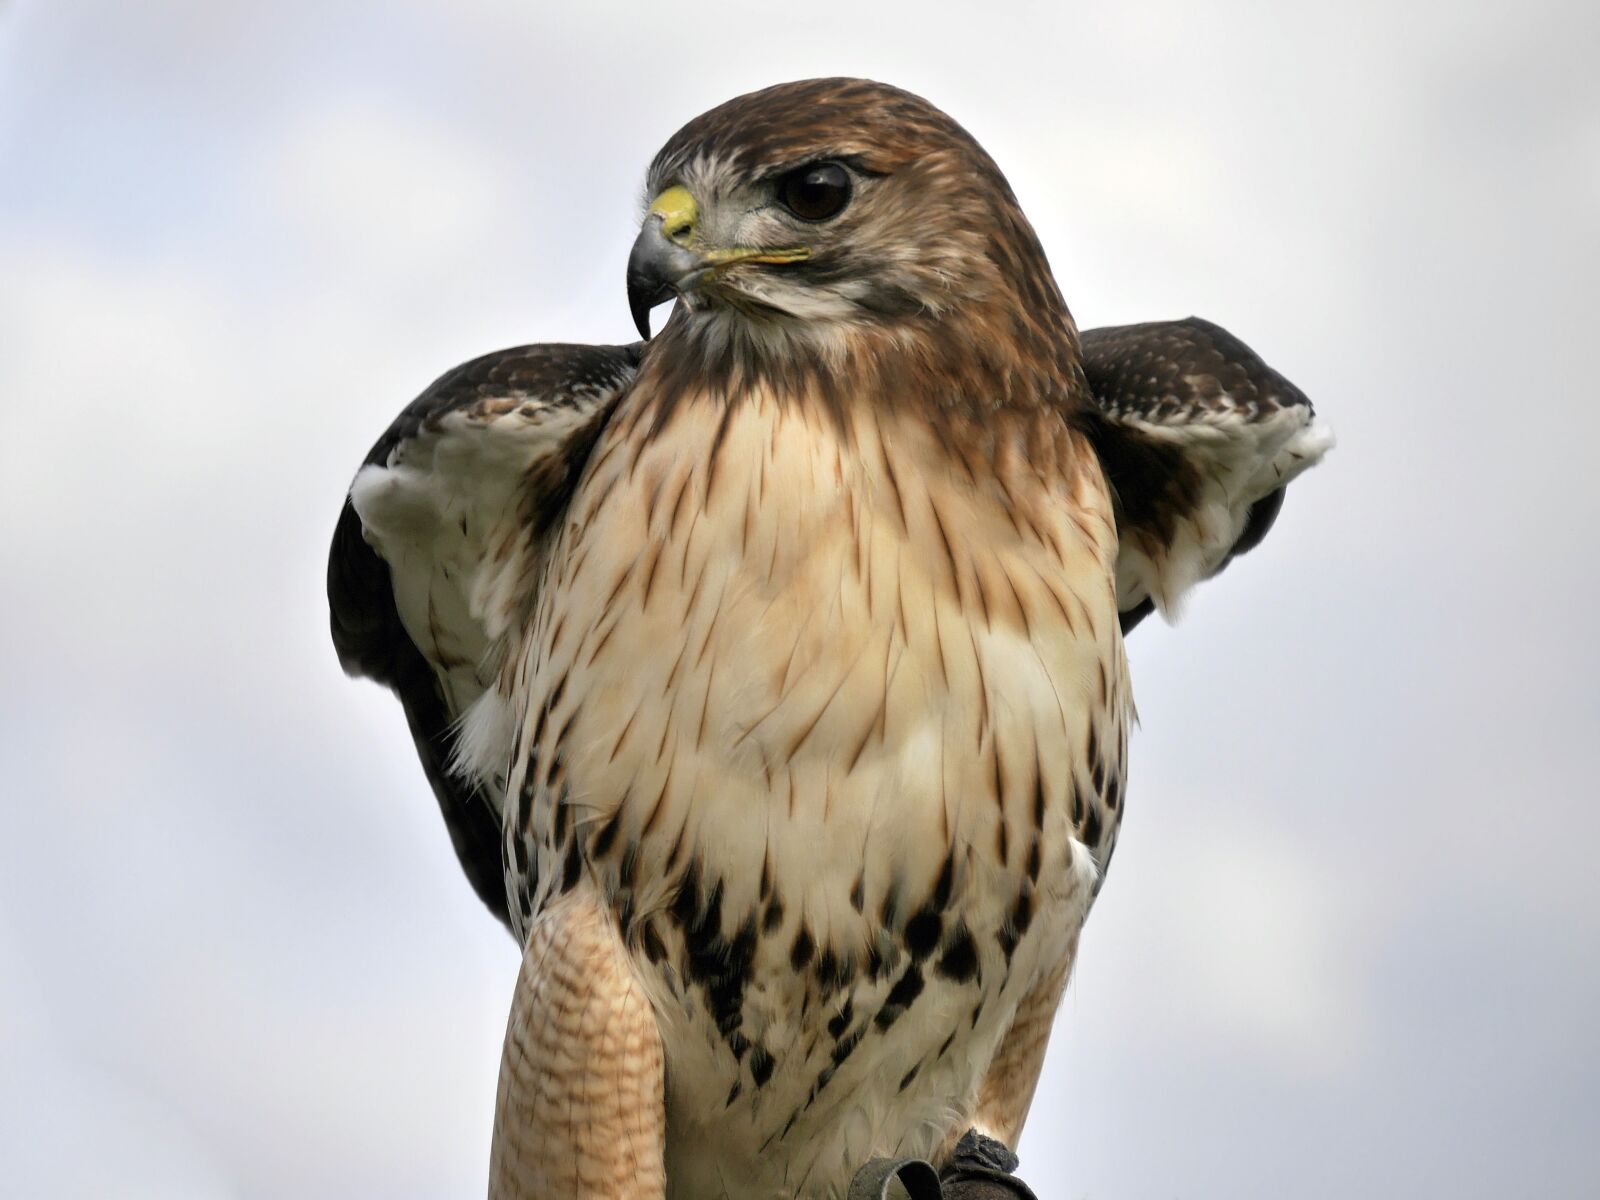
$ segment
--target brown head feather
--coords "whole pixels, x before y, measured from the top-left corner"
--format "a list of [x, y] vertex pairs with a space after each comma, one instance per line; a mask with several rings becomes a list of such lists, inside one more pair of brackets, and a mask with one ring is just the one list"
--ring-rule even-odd
[[[650, 195], [682, 183], [707, 207], [731, 196], [748, 197], [783, 171], [824, 158], [847, 164], [860, 180], [855, 200], [836, 220], [816, 229], [810, 259], [779, 266], [739, 267], [714, 286], [710, 309], [676, 314], [649, 349], [640, 385], [662, 397], [709, 388], [731, 396], [757, 384], [783, 395], [821, 396], [829, 409], [865, 394], [888, 407], [908, 406], [943, 412], [980, 427], [1006, 411], [1060, 419], [1088, 401], [1074, 325], [1036, 235], [996, 163], [960, 125], [919, 96], [883, 84], [843, 78], [790, 82], [735, 98], [692, 120], [670, 138], [651, 165]], [[798, 304], [773, 303], [779, 287], [785, 297], [826, 296], [832, 308], [814, 319]]]

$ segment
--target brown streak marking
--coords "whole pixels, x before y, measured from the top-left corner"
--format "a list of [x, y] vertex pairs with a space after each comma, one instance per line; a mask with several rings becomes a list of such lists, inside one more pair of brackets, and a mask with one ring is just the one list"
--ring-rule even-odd
[[[625, 443], [629, 434], [636, 430], [641, 419], [643, 409], [647, 406], [647, 401], [630, 406], [619, 406], [616, 429], [618, 444]], [[642, 387], [636, 387], [634, 395], [648, 397], [648, 391]], [[636, 379], [636, 384], [641, 384], [646, 380]]]
[[942, 636], [942, 626], [940, 622], [937, 605], [930, 605], [935, 628], [935, 640], [938, 651], [941, 674], [946, 690], [951, 688]]
[[686, 619], [695, 612], [709, 563], [709, 559], [702, 559], [700, 567], [693, 585], [688, 590], [688, 597], [683, 607]]
[[676, 537], [678, 520], [682, 507], [682, 503], [692, 481], [692, 472], [686, 470], [680, 473], [680, 480], [677, 492], [667, 524], [667, 531]]
[[978, 481], [967, 458], [950, 441], [943, 422], [933, 421], [927, 426], [933, 433], [947, 457], [960, 466], [967, 476], [969, 484], [976, 486]]
[[1006, 783], [1004, 774], [1003, 759], [1000, 748], [1000, 738], [995, 738], [992, 755], [993, 765], [993, 780], [994, 796], [1002, 813], [1005, 807]]
[[868, 722], [846, 768], [846, 775], [854, 770], [874, 732], [878, 734], [880, 741], [885, 740], [888, 697], [891, 672], [889, 662], [892, 649], [892, 633], [885, 641], [884, 674], [884, 683], [878, 711]]
[[593, 475], [597, 476], [611, 458], [624, 443], [622, 438], [612, 438], [606, 440], [604, 446], [591, 461], [588, 468]]
[[665, 875], [669, 877], [676, 871], [679, 859], [685, 843], [686, 823], [681, 823], [674, 839], [672, 847], [667, 857]]
[[997, 804], [996, 847], [998, 857], [1001, 867], [1009, 866], [1009, 824], [1007, 818], [1005, 800], [1005, 784], [1002, 758], [1000, 750], [1000, 740], [997, 736], [993, 741], [992, 754], [994, 765], [994, 783], [995, 799]]
[[1006, 492], [1008, 501], [1006, 512], [1011, 521], [1019, 545], [1029, 542], [1042, 543], [1043, 539], [1035, 520], [1035, 507], [1029, 503], [1029, 498], [1025, 495], [1018, 500], [1008, 488]]
[[877, 729], [880, 742], [887, 743], [887, 717], [889, 697], [893, 678], [901, 661], [900, 657], [895, 657], [891, 666], [890, 659], [893, 647], [893, 633], [891, 628], [885, 639], [884, 681], [877, 722]]
[[580, 575], [589, 555], [592, 544], [588, 539], [583, 539], [580, 544], [578, 552], [565, 569], [566, 575], [570, 578], [575, 578]]
[[784, 705], [786, 697], [780, 697], [763, 715], [745, 729], [734, 742], [733, 748], [740, 746], [766, 721], [770, 718]]
[[1033, 518], [1031, 513], [1024, 511], [1023, 515], [1028, 527], [1028, 531], [1035, 543], [1041, 546], [1049, 545], [1049, 538], [1041, 527]]
[[576, 705], [568, 716], [553, 744], [558, 747], [564, 745], [573, 724], [580, 710], [580, 706]]
[[1018, 522], [1016, 514], [1018, 506], [1015, 496], [1007, 484], [1003, 473], [997, 472], [994, 477], [996, 483], [1004, 498], [1004, 502], [1000, 507], [1018, 538], [1022, 537], [1022, 530]]
[[726, 595], [727, 585], [725, 581], [717, 603], [713, 606], [711, 618], [695, 659], [696, 668], [703, 663], [723, 611], [722, 599]]
[[650, 489], [649, 495], [644, 507], [647, 515], [647, 525], [653, 525], [655, 518], [659, 512], [659, 503], [661, 495], [666, 485], [667, 479], [664, 469], [656, 478]]
[[[596, 484], [593, 493], [584, 495], [584, 506], [581, 520], [574, 522], [580, 526], [587, 524], [602, 509], [621, 478], [620, 474], [612, 473]], [[593, 477], [600, 478], [597, 472]]]
[[909, 535], [909, 525], [904, 504], [902, 489], [887, 449], [883, 446], [880, 429], [879, 445], [885, 468], [886, 475], [890, 484], [900, 522], [902, 527], [902, 531]]
[[976, 644], [975, 633], [969, 625], [968, 629], [975, 666], [978, 674], [980, 707], [977, 735], [978, 746], [981, 750], [983, 732], [989, 722], [989, 706], [986, 679], [979, 650]]
[[641, 610], [648, 610], [654, 582], [662, 555], [664, 542], [658, 540], [653, 547], [653, 552], [649, 568], [645, 579], [641, 604]]
[[901, 568], [901, 557], [897, 550], [896, 557], [896, 572], [895, 587], [898, 627], [903, 638], [909, 643], [909, 626], [906, 616], [904, 604], [904, 590]]
[[709, 511], [718, 476], [721, 451], [735, 412], [735, 406], [725, 399], [723, 411], [708, 451], [708, 470], [706, 487], [702, 499], [701, 511]]
[[639, 840], [641, 844], [651, 835], [663, 809], [665, 799], [668, 793], [673, 776], [675, 765], [675, 759], [668, 761], [667, 770], [657, 796], [645, 821], [642, 826]]
[[662, 690], [663, 699], [669, 697], [672, 691], [676, 676], [682, 665], [689, 648], [689, 644], [686, 638], [681, 645], [672, 668]]
[[1047, 530], [1049, 547], [1059, 562], [1065, 562], [1069, 558], [1068, 553], [1061, 539], [1061, 531], [1055, 522]]
[[951, 584], [955, 591], [958, 604], [964, 606], [965, 602], [961, 587], [957, 563], [952, 544], [937, 505], [930, 494], [929, 502], [935, 525], [939, 533], [949, 568]]
[[767, 569], [767, 582], [770, 583], [775, 573], [781, 539], [781, 527], [776, 521], [773, 525], [773, 541], [772, 550]]
[[973, 575], [980, 604], [981, 613], [985, 629], [992, 630], [990, 611], [990, 605], [984, 578], [985, 573], [981, 566], [975, 563], [974, 566]]
[[702, 703], [702, 710], [696, 737], [696, 749], [703, 747], [709, 708], [709, 703], [714, 681], [716, 662], [714, 658], [708, 674], [707, 681]]
[[637, 427], [643, 415], [644, 405], [635, 413], [635, 419], [626, 432], [626, 444], [631, 453], [626, 475], [630, 485], [634, 482], [644, 453], [652, 439], [651, 437], [639, 437]]
[[1043, 585], [1045, 590], [1059, 610], [1070, 632], [1076, 633], [1076, 624], [1067, 605], [1048, 578], [1035, 567], [1035, 573]]
[[1026, 637], [1031, 641], [1033, 637], [1032, 623], [1019, 590], [1007, 566], [1002, 561], [1000, 565], [1001, 573], [1008, 583], [1020, 617]]
[[1086, 522], [1080, 513], [1072, 509], [1069, 513], [1070, 519], [1083, 536], [1085, 541], [1091, 546], [1098, 546], [1099, 540], [1094, 530]]
[[524, 754], [540, 745], [546, 724], [551, 714], [551, 705], [547, 697], [546, 702], [539, 706], [527, 747], [523, 750]]
[[877, 722], [875, 718], [866, 723], [859, 740], [845, 767], [845, 774], [847, 775], [853, 772], [872, 737]]
[[621, 623], [619, 619], [611, 622], [598, 642], [594, 644], [587, 659], [587, 665], [592, 667], [598, 656], [611, 639], [617, 627]]
[[791, 745], [786, 755], [786, 760], [791, 760], [803, 745], [820, 721], [822, 717], [843, 688], [852, 672], [847, 670], [841, 677], [833, 691], [808, 724], [798, 738]]
[[608, 757], [608, 762], [615, 762], [621, 747], [630, 732], [639, 713], [639, 707], [636, 706], [615, 742]]
[[789, 672], [793, 665], [810, 619], [809, 613], [797, 629], [795, 640], [792, 646], [779, 682], [778, 693], [780, 697], [779, 704], [784, 700], [791, 685]]
[[657, 762], [666, 759], [665, 749], [671, 735], [675, 718], [675, 714], [669, 710], [668, 716], [664, 725], [656, 756]]
[[856, 543], [856, 576], [866, 582], [867, 590], [867, 613], [872, 613], [872, 557], [867, 550], [867, 538], [857, 538]]

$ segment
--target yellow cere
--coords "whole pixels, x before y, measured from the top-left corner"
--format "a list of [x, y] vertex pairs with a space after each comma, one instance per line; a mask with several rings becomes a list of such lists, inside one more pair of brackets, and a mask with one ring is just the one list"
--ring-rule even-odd
[[667, 239], [683, 244], [692, 233], [697, 214], [696, 201], [687, 188], [679, 185], [667, 189], [658, 195], [649, 207], [649, 214], [662, 216], [662, 233]]

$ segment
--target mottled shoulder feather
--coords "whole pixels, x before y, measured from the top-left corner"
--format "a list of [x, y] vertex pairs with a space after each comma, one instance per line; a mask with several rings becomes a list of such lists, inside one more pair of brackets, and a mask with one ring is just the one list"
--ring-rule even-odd
[[1116, 504], [1120, 545], [1117, 569], [1118, 601], [1125, 633], [1156, 608], [1172, 619], [1188, 590], [1258, 544], [1277, 518], [1288, 482], [1320, 460], [1333, 443], [1331, 430], [1316, 423], [1312, 405], [1301, 390], [1271, 368], [1243, 342], [1214, 323], [1191, 317], [1185, 320], [1096, 329], [1082, 333], [1084, 371], [1097, 404], [1080, 417], [1111, 484]]
[[[636, 372], [643, 345], [622, 346], [533, 345], [488, 354], [447, 372], [405, 408], [369, 451], [338, 518], [327, 568], [332, 640], [345, 672], [373, 679], [394, 691], [402, 703], [421, 759], [464, 869], [475, 891], [503, 921], [507, 920], [500, 813], [503, 800], [494, 770], [459, 770], [458, 727], [492, 682], [508, 572], [523, 580], [536, 568], [543, 533], [558, 521], [600, 426]], [[493, 739], [481, 726], [495, 724], [490, 712], [477, 724], [480, 741]], [[484, 746], [478, 757], [492, 760], [496, 748]]]

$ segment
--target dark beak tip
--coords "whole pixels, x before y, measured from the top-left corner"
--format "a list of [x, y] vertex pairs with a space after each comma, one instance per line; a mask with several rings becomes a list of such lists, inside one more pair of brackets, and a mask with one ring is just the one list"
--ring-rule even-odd
[[650, 312], [656, 306], [673, 298], [675, 292], [674, 281], [682, 278], [699, 264], [698, 255], [669, 241], [662, 235], [660, 219], [647, 220], [636, 241], [629, 258], [626, 278], [630, 312], [642, 339], [650, 340]]
[[672, 298], [673, 290], [658, 273], [647, 270], [638, 270], [637, 264], [629, 266], [627, 290], [630, 312], [640, 336], [647, 341], [651, 339], [650, 322], [651, 311], [658, 305]]
[[652, 306], [638, 293], [631, 293], [630, 298], [630, 309], [635, 326], [643, 340], [649, 341], [652, 336], [650, 325], [650, 314]]

